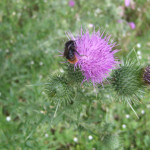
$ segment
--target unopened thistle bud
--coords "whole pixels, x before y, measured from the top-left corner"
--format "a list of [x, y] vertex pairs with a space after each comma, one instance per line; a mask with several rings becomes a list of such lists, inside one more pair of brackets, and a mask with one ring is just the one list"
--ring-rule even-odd
[[144, 71], [143, 77], [145, 82], [146, 83], [150, 85], [150, 66], [147, 66]]
[[69, 85], [68, 80], [61, 75], [54, 75], [49, 81], [47, 84], [46, 88], [46, 92], [51, 101], [55, 104], [59, 103], [61, 105], [66, 105], [72, 103], [74, 97], [74, 93], [73, 88]]
[[136, 99], [140, 99], [138, 98], [141, 97], [143, 87], [144, 87], [142, 79], [142, 70], [140, 66], [135, 63], [132, 63], [128, 61], [123, 63], [125, 64], [124, 65], [120, 65], [120, 68], [113, 71], [112, 78], [112, 85], [114, 89], [117, 93], [118, 97], [121, 98], [126, 99], [127, 97], [129, 101], [136, 98]]

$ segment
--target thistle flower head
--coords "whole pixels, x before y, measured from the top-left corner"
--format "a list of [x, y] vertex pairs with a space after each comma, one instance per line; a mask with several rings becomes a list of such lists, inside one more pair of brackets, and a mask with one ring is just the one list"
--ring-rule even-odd
[[131, 29], [135, 29], [136, 27], [135, 23], [134, 22], [130, 22], [128, 23]]
[[129, 7], [130, 3], [131, 0], [125, 0], [124, 3], [125, 1], [125, 6], [128, 7]]
[[70, 0], [69, 2], [69, 6], [72, 7], [74, 7], [75, 3], [75, 1], [74, 0]]
[[144, 71], [143, 77], [145, 82], [149, 84], [150, 86], [150, 66], [147, 66]]
[[82, 72], [83, 76], [84, 74], [84, 78], [83, 82], [86, 81], [91, 81], [93, 84], [98, 83], [102, 83], [104, 79], [106, 79], [111, 71], [115, 66], [118, 62], [115, 59], [114, 54], [118, 51], [113, 49], [116, 45], [116, 43], [113, 43], [109, 41], [111, 36], [105, 35], [107, 36], [103, 36], [104, 32], [101, 35], [100, 31], [96, 32], [94, 30], [91, 36], [88, 30], [84, 33], [81, 27], [81, 34], [75, 37], [71, 34], [70, 35], [71, 39], [75, 41], [76, 45], [76, 52], [77, 50], [76, 56], [78, 60], [75, 64], [75, 68], [79, 67]]

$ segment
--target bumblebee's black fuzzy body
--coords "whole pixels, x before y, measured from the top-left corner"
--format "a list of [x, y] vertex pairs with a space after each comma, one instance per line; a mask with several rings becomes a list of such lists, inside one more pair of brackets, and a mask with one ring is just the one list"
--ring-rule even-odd
[[77, 58], [75, 54], [75, 52], [78, 52], [76, 50], [75, 41], [71, 40], [67, 41], [65, 44], [65, 48], [63, 56], [72, 64], [75, 64], [77, 62]]

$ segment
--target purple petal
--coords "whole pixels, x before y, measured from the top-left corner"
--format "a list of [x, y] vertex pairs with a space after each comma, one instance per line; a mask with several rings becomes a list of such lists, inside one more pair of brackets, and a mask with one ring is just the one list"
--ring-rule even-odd
[[122, 23], [124, 21], [120, 19], [116, 21], [119, 23]]
[[75, 3], [75, 1], [74, 0], [70, 0], [69, 2], [69, 6], [72, 7], [74, 7]]
[[131, 29], [135, 29], [136, 27], [135, 23], [134, 22], [130, 22], [128, 23]]
[[129, 7], [130, 3], [130, 0], [125, 0], [124, 3], [125, 1], [125, 6], [128, 7]]

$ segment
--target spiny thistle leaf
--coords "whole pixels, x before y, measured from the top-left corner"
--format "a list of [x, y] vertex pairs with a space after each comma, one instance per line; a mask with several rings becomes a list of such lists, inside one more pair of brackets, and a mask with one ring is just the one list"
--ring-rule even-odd
[[111, 132], [113, 131], [113, 127], [114, 127], [112, 123], [109, 123], [105, 122], [101, 125], [101, 129], [100, 130], [102, 133]]

